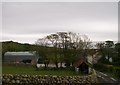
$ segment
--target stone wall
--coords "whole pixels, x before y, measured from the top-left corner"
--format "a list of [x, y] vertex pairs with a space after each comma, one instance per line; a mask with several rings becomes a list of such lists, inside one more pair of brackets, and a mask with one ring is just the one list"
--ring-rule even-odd
[[2, 82], [4, 85], [9, 84], [7, 85], [12, 84], [21, 84], [19, 85], [24, 84], [34, 84], [34, 85], [38, 84], [47, 85], [45, 84], [50, 85], [57, 84], [66, 85], [71, 84], [71, 85], [75, 84], [73, 85], [78, 84], [86, 84], [88, 85], [92, 83], [97, 83], [97, 79], [95, 70], [93, 70], [93, 73], [89, 75], [83, 76], [60, 76], [46, 75], [42, 76], [44, 75], [21, 75], [15, 74], [17, 75], [7, 74], [3, 74], [2, 77]]

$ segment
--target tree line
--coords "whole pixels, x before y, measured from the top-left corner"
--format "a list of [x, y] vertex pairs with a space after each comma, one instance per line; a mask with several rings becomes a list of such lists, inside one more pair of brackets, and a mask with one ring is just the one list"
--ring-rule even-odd
[[96, 44], [98, 51], [99, 55], [101, 55], [101, 60], [100, 58], [99, 62], [105, 64], [110, 64], [119, 66], [120, 64], [120, 43], [116, 42], [118, 43], [114, 43], [113, 41], [104, 41], [106, 42], [98, 43]]
[[[45, 57], [45, 59], [48, 63], [48, 61], [52, 61], [56, 66], [57, 67], [58, 67], [58, 63], [61, 63], [61, 66], [64, 61], [68, 67], [71, 63], [72, 64], [81, 57], [82, 57], [86, 60], [87, 60], [87, 56], [89, 55], [91, 56], [93, 60], [92, 63], [95, 63], [93, 62], [95, 58], [95, 57], [100, 56], [101, 56], [101, 57], [98, 62], [104, 64], [104, 63], [107, 64], [111, 64], [118, 65], [120, 64], [119, 61], [120, 63], [119, 51], [120, 43], [114, 43], [114, 41], [108, 41], [110, 40], [103, 42], [99, 42], [94, 45], [88, 36], [84, 35], [80, 35], [79, 33], [67, 32], [58, 32], [54, 34], [51, 34], [43, 38], [41, 38], [36, 41], [36, 45], [41, 46], [48, 47], [50, 44], [53, 48], [52, 52], [49, 53], [52, 53], [51, 58], [49, 54], [48, 53], [48, 57], [46, 53], [47, 52], [43, 53]], [[110, 60], [111, 58], [112, 60], [112, 61]], [[95, 55], [97, 56], [94, 56]]]
[[[58, 64], [59, 62], [62, 68], [62, 64], [63, 62], [66, 63], [66, 66], [70, 66], [70, 64], [72, 64], [81, 56], [85, 58], [86, 59], [85, 57], [87, 56], [87, 50], [91, 48], [92, 47], [90, 39], [89, 40], [88, 36], [84, 35], [76, 34], [78, 33], [68, 32], [58, 32], [54, 34], [51, 34], [43, 38], [41, 38], [36, 41], [36, 45], [41, 46], [47, 47], [51, 45], [53, 48], [52, 52], [49, 52], [53, 54], [52, 55], [46, 56], [47, 55], [46, 52], [42, 55], [44, 55], [44, 58], [46, 61], [53, 62], [56, 66], [58, 69]], [[45, 51], [47, 51], [46, 49]], [[47, 66], [46, 64], [45, 66]]]
[[[88, 36], [84, 35], [80, 35], [79, 33], [67, 32], [59, 32], [52, 34], [48, 35], [43, 38], [39, 38], [35, 43], [34, 45], [26, 44], [22, 44], [15, 42], [10, 41], [8, 42], [2, 42], [2, 58], [4, 61], [4, 53], [8, 51], [37, 51], [42, 58], [39, 62], [43, 63], [45, 64], [45, 68], [47, 68], [49, 63], [54, 63], [58, 69], [58, 63], [60, 63], [62, 68], [62, 63], [66, 63], [66, 66], [70, 66], [70, 64], [72, 64], [81, 57], [82, 57], [86, 60], [88, 55], [91, 55], [94, 60], [94, 58], [95, 53], [97, 55], [101, 55], [101, 58], [99, 59], [99, 63], [105, 63], [109, 64], [120, 65], [120, 59], [119, 55], [120, 47], [120, 43], [115, 43], [112, 41], [107, 41], [100, 43], [102, 42], [97, 43], [94, 45], [93, 46], [92, 42]], [[112, 62], [110, 62], [110, 58], [112, 58]]]

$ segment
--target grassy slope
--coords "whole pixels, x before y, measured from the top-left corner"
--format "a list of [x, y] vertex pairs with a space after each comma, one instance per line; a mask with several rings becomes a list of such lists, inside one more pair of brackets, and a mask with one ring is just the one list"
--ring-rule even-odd
[[[75, 72], [76, 71], [66, 69], [58, 70], [60, 69], [56, 70], [58, 69], [53, 70], [49, 69], [39, 69], [37, 72], [36, 69], [34, 67], [30, 66], [3, 66], [2, 72], [4, 73], [2, 74], [24, 74], [37, 75], [55, 75], [68, 76], [73, 76], [77, 75]], [[83, 74], [78, 74], [78, 75], [82, 75]]]

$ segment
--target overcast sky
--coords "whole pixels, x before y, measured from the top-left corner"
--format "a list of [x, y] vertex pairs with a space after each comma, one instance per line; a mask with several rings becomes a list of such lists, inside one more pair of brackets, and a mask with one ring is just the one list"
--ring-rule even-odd
[[39, 38], [41, 38], [49, 34], [58, 32], [63, 31], [71, 31], [76, 33], [85, 34], [93, 41], [101, 41], [110, 40], [117, 41], [118, 39], [118, 3], [116, 2], [49, 2], [51, 3], [47, 2], [3, 2], [2, 7], [2, 39], [3, 41], [10, 40], [11, 40], [23, 43], [33, 43]]

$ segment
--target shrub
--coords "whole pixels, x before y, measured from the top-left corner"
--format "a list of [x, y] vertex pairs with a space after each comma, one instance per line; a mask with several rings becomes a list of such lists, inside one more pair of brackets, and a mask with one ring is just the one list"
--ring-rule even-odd
[[119, 78], [120, 78], [120, 68], [118, 67], [114, 67], [113, 65], [109, 65], [99, 64], [95, 64], [94, 67], [95, 69], [103, 72], [107, 72]]

